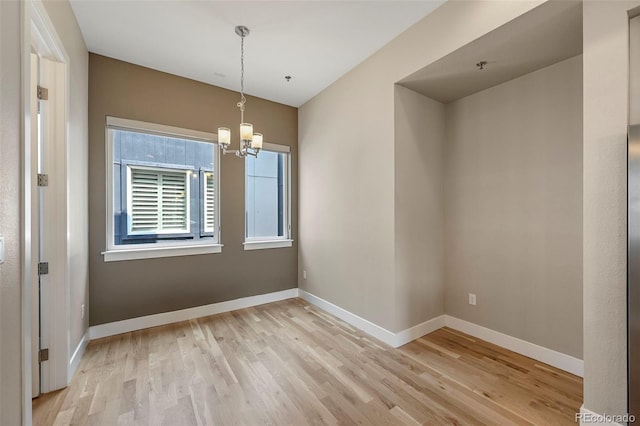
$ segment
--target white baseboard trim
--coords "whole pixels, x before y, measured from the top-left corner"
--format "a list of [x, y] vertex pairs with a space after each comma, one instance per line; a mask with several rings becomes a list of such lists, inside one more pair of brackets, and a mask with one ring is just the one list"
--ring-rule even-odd
[[81, 339], [72, 355], [70, 359], [69, 364], [67, 371], [67, 384], [71, 384], [70, 383], [79, 365], [86, 348], [89, 341], [89, 331], [87, 330]]
[[584, 373], [583, 361], [577, 358], [516, 338], [458, 318], [447, 315], [442, 315], [396, 333], [390, 331], [374, 323], [348, 311], [332, 303], [301, 289], [295, 288], [288, 290], [253, 296], [175, 311], [134, 318], [90, 327], [88, 333], [88, 340], [86, 333], [71, 359], [69, 373], [71, 378], [75, 371], [89, 339], [90, 340], [173, 323], [293, 298], [299, 297], [385, 343], [396, 348], [445, 326], [465, 333], [550, 365], [581, 377]]
[[253, 296], [201, 306], [129, 319], [93, 326], [89, 328], [89, 336], [91, 340], [148, 328], [197, 318], [231, 311], [298, 297], [298, 288], [293, 288], [286, 290]]
[[584, 362], [578, 358], [546, 348], [530, 342], [495, 331], [491, 329], [451, 316], [446, 315], [446, 326], [497, 345], [515, 352], [542, 362], [578, 376], [583, 377], [584, 373]]
[[299, 290], [299, 297], [355, 327], [385, 343], [395, 348], [401, 346], [445, 326], [445, 315], [442, 315], [397, 333], [392, 332], [342, 308], [317, 296], [300, 289]]
[[397, 347], [401, 346], [435, 331], [445, 326], [446, 320], [446, 315], [441, 315], [439, 316], [402, 331], [395, 333], [395, 345], [391, 346]]
[[[628, 419], [626, 419], [627, 415], [618, 416], [606, 415], [602, 415], [585, 408], [583, 404], [580, 409], [580, 414], [576, 416], [576, 422], [579, 421], [580, 425], [592, 425], [615, 426], [622, 426], [622, 424], [626, 424]], [[619, 420], [624, 423], [618, 423], [614, 420]]]
[[336, 305], [301, 289], [299, 289], [299, 297], [342, 320], [368, 334], [394, 347], [395, 339], [395, 334], [371, 322]]

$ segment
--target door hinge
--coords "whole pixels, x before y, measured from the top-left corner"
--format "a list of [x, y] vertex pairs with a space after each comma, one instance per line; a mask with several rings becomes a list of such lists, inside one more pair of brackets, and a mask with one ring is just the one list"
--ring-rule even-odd
[[46, 174], [38, 174], [37, 177], [37, 183], [39, 187], [44, 187], [48, 186], [48, 175]]
[[38, 359], [39, 363], [50, 360], [49, 359], [49, 350], [48, 348], [46, 349], [41, 349], [38, 353]]
[[48, 100], [48, 89], [38, 85], [37, 88], [37, 96], [39, 100]]
[[38, 275], [47, 275], [49, 272], [49, 267], [48, 262], [41, 262], [39, 263], [38, 264]]

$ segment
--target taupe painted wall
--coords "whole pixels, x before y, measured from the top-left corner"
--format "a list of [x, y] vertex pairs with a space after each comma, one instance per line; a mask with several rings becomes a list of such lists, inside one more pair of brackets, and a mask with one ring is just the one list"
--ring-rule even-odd
[[627, 202], [626, 185], [626, 156], [629, 95], [629, 27], [627, 11], [639, 6], [640, 1], [586, 1], [583, 6], [584, 64], [583, 110], [584, 114], [584, 137], [583, 154], [584, 186], [583, 201], [584, 223], [583, 268], [584, 284], [584, 407], [598, 413], [621, 414], [626, 412], [627, 389], [626, 364], [627, 359], [626, 328], [626, 251], [627, 241], [626, 206]]
[[[89, 325], [89, 305], [88, 222], [88, 53], [84, 40], [74, 14], [68, 1], [46, 0], [44, 5], [69, 58], [68, 68], [71, 85], [69, 89], [70, 96], [69, 103], [67, 160], [68, 220], [68, 273], [70, 302], [69, 309], [70, 329], [69, 356], [72, 356]], [[85, 317], [82, 319], [81, 304], [85, 304]]]
[[444, 105], [407, 88], [395, 85], [395, 144], [394, 148], [395, 176], [395, 199], [394, 203], [395, 235], [395, 296], [398, 307], [396, 325], [397, 329], [405, 329], [444, 314], [444, 277], [443, 228], [444, 200], [443, 171], [445, 136], [445, 109]]
[[90, 136], [89, 159], [90, 221], [90, 324], [93, 325], [293, 288], [297, 287], [297, 109], [249, 96], [245, 118], [265, 135], [265, 141], [290, 146], [292, 154], [292, 218], [293, 247], [245, 252], [242, 245], [244, 238], [244, 161], [232, 156], [221, 157], [221, 214], [223, 253], [214, 254], [104, 263], [101, 253], [105, 248], [105, 116], [113, 116], [211, 132], [224, 125], [233, 129], [239, 124], [238, 93], [90, 53], [89, 68], [89, 132]]
[[[408, 75], [528, 11], [544, 1], [473, 1], [449, 1], [382, 48], [300, 108], [300, 243], [299, 287], [314, 294], [391, 331], [399, 331], [397, 318], [403, 315], [404, 305], [396, 302], [395, 285], [395, 233], [394, 84]], [[307, 280], [302, 277], [302, 270], [307, 270]]]
[[20, 425], [22, 417], [22, 358], [21, 321], [22, 255], [23, 244], [21, 228], [21, 148], [22, 138], [21, 43], [21, 24], [20, 1], [0, 1], [0, 195], [0, 234], [5, 236], [5, 261], [0, 267], [0, 425]]
[[[582, 59], [580, 55], [456, 101], [447, 105], [447, 139], [445, 151], [445, 310], [447, 314], [582, 359]], [[468, 293], [477, 294], [477, 306], [468, 305]]]

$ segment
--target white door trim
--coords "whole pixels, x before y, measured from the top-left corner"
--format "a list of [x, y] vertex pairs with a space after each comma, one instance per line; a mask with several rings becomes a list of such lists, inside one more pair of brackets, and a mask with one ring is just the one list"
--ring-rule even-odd
[[[30, 353], [31, 359], [31, 366], [30, 370], [32, 375], [31, 383], [32, 387], [31, 391], [32, 397], [38, 396], [41, 392], [41, 382], [40, 367], [38, 362], [39, 338], [40, 331], [39, 298], [39, 277], [37, 273], [37, 268], [34, 268], [32, 263], [29, 263], [31, 274], [30, 286], [31, 296], [30, 300], [31, 304], [31, 325], [30, 330], [32, 338], [32, 344]], [[31, 67], [30, 95], [30, 117], [37, 115], [38, 107], [37, 95], [38, 73], [36, 72], [39, 68], [39, 61], [38, 57], [35, 53], [31, 53], [31, 59], [30, 63]], [[31, 210], [31, 224], [25, 225], [26, 229], [31, 229], [32, 224], [38, 223], [39, 211], [34, 205], [34, 201], [38, 195], [38, 190], [31, 185], [25, 185], [25, 189], [31, 186], [31, 190], [30, 209], [25, 209], [25, 213]], [[31, 133], [29, 140], [31, 140], [30, 148], [31, 152], [38, 152], [37, 128], [38, 124], [36, 119], [32, 119], [30, 127]], [[31, 233], [31, 238], [30, 243], [32, 248], [39, 249], [39, 235]], [[37, 168], [37, 155], [31, 155], [31, 170]], [[32, 251], [30, 262], [33, 262], [34, 256], [37, 258], [37, 251]]]
[[31, 64], [30, 57], [32, 46], [42, 57], [61, 63], [61, 76], [51, 83], [59, 87], [55, 103], [50, 108], [56, 112], [56, 125], [52, 127], [54, 147], [51, 154], [55, 156], [55, 168], [50, 168], [50, 187], [53, 180], [57, 182], [50, 188], [58, 199], [53, 216], [55, 222], [46, 224], [50, 230], [56, 230], [55, 238], [63, 237], [59, 244], [55, 259], [50, 260], [50, 270], [55, 269], [57, 283], [55, 297], [42, 301], [47, 304], [48, 315], [42, 321], [52, 324], [47, 338], [50, 343], [49, 360], [43, 366], [42, 374], [48, 376], [41, 389], [43, 393], [68, 385], [69, 352], [70, 336], [68, 263], [67, 224], [67, 181], [66, 177], [70, 81], [69, 80], [69, 58], [41, 0], [26, 0], [21, 2], [22, 26], [21, 46], [23, 114], [22, 163], [24, 172], [22, 189], [23, 222], [22, 329], [23, 346], [22, 351], [23, 401], [23, 424], [27, 425], [31, 424], [31, 276], [35, 261], [31, 237], [34, 224], [31, 219], [31, 189], [37, 170], [33, 170], [33, 153], [31, 147], [30, 87]]
[[23, 117], [22, 126], [23, 130], [22, 149], [21, 156], [24, 173], [22, 177], [21, 200], [23, 211], [21, 234], [23, 238], [22, 251], [22, 283], [21, 298], [22, 314], [21, 323], [22, 345], [22, 425], [32, 425], [32, 413], [31, 400], [32, 396], [31, 351], [32, 340], [31, 331], [31, 298], [32, 272], [31, 263], [32, 259], [31, 252], [31, 173], [31, 104], [30, 100], [31, 90], [31, 49], [30, 45], [31, 21], [31, 7], [28, 1], [22, 2], [20, 12], [22, 17], [21, 40], [21, 59], [22, 77], [21, 81]]

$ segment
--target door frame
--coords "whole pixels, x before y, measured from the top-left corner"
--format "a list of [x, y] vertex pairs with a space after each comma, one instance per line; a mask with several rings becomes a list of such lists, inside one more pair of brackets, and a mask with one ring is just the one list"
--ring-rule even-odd
[[49, 110], [54, 110], [55, 124], [52, 129], [55, 135], [52, 139], [52, 158], [46, 170], [50, 177], [48, 191], [55, 195], [57, 202], [51, 206], [52, 213], [45, 225], [49, 230], [56, 230], [56, 245], [58, 249], [49, 261], [49, 271], [55, 270], [56, 292], [41, 303], [47, 307], [42, 310], [42, 322], [49, 324], [40, 333], [48, 343], [49, 359], [42, 366], [41, 394], [67, 386], [69, 382], [70, 336], [70, 325], [68, 263], [69, 259], [67, 236], [68, 225], [67, 204], [68, 195], [67, 172], [70, 85], [69, 66], [69, 57], [42, 2], [38, 0], [26, 0], [21, 2], [22, 24], [21, 51], [22, 75], [23, 140], [22, 149], [23, 184], [21, 190], [23, 211], [22, 216], [23, 253], [22, 278], [22, 339], [23, 424], [31, 425], [31, 322], [32, 272], [39, 259], [33, 254], [37, 247], [32, 246], [32, 233], [37, 223], [33, 224], [31, 195], [37, 168], [31, 146], [31, 113], [30, 109], [31, 53], [33, 48], [39, 56], [61, 63], [62, 76], [56, 79], [56, 86], [48, 89], [57, 91], [56, 101], [49, 105]]

